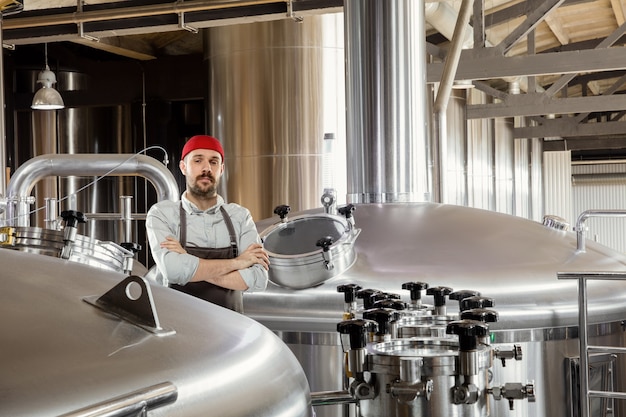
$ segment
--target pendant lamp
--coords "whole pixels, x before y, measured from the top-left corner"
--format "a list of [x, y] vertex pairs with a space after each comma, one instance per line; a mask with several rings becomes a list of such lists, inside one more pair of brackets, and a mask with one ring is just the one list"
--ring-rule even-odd
[[64, 103], [60, 94], [52, 85], [56, 83], [56, 76], [50, 69], [48, 65], [47, 52], [47, 44], [45, 44], [45, 69], [39, 73], [37, 83], [41, 83], [42, 87], [35, 93], [31, 106], [32, 109], [39, 110], [55, 110], [65, 108]]

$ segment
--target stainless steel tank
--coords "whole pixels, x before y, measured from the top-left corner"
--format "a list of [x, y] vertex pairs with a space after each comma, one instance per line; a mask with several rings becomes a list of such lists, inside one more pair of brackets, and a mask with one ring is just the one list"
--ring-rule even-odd
[[76, 416], [115, 415], [257, 417], [299, 416], [306, 417], [312, 414], [309, 388], [303, 369], [284, 343], [266, 328], [247, 317], [164, 287], [150, 286], [142, 279], [52, 257], [12, 250], [0, 250], [3, 278], [0, 284], [0, 323], [3, 330], [0, 340], [2, 347], [0, 390], [0, 414], [8, 416]]
[[[558, 279], [558, 272], [603, 271], [626, 271], [626, 255], [589, 241], [585, 251], [577, 250], [576, 233], [547, 227], [538, 222], [504, 214], [458, 206], [429, 203], [356, 204], [354, 214], [355, 226], [362, 231], [354, 244], [356, 260], [349, 269], [312, 288], [292, 289], [270, 283], [266, 292], [245, 295], [246, 313], [274, 331], [287, 343], [303, 365], [312, 390], [318, 392], [346, 390], [348, 381], [344, 373], [345, 359], [336, 325], [342, 321], [345, 308], [344, 296], [338, 292], [338, 286], [351, 284], [400, 295], [405, 302], [409, 302], [409, 291], [402, 289], [402, 284], [411, 281], [422, 281], [434, 286], [445, 286], [455, 289], [471, 289], [495, 300], [499, 321], [489, 324], [493, 348], [514, 344], [522, 350], [524, 360], [492, 368], [491, 384], [534, 381], [535, 402], [519, 402], [511, 411], [506, 401], [494, 401], [489, 406], [489, 416], [529, 416], [546, 417], [578, 415], [579, 342], [578, 337], [578, 291], [576, 282]], [[623, 321], [626, 314], [626, 283], [618, 281], [595, 281], [588, 284], [589, 310], [589, 342], [596, 345], [625, 346]], [[599, 387], [624, 391], [626, 382], [622, 376], [626, 370], [623, 359], [614, 355], [593, 356], [592, 380]], [[355, 406], [321, 405], [315, 408], [318, 416], [355, 415]], [[593, 399], [592, 409], [622, 417], [626, 412], [616, 401]], [[258, 221], [257, 228], [261, 231], [278, 222], [278, 217]], [[317, 214], [318, 210], [294, 213], [294, 217]], [[424, 302], [432, 304], [432, 297], [424, 295]], [[449, 308], [450, 314], [459, 312]]]

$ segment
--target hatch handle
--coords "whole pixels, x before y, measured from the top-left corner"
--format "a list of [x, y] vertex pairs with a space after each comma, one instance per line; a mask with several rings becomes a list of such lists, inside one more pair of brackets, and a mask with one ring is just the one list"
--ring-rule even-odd
[[287, 214], [290, 212], [291, 208], [289, 205], [280, 205], [274, 208], [274, 214], [277, 214], [280, 218], [283, 223], [287, 222]]
[[325, 236], [316, 242], [316, 246], [321, 247], [322, 249], [322, 256], [324, 260], [324, 265], [327, 270], [333, 270], [334, 266], [331, 260], [331, 257], [329, 253], [330, 248], [333, 243], [333, 238], [330, 236]]
[[97, 296], [85, 297], [83, 300], [103, 310], [159, 336], [163, 336], [175, 334], [174, 330], [161, 327], [155, 307], [150, 287], [146, 279], [135, 275], [130, 275], [103, 295], [99, 297]]
[[173, 403], [177, 400], [178, 392], [177, 388], [172, 382], [165, 382], [154, 385], [105, 401], [65, 414], [59, 417], [127, 417], [146, 416], [148, 411]]

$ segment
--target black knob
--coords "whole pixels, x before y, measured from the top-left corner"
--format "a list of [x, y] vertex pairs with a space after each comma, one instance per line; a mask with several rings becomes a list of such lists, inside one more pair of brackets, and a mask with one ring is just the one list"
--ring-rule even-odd
[[331, 236], [327, 236], [320, 239], [316, 242], [316, 246], [321, 247], [323, 251], [324, 252], [328, 252], [330, 248], [330, 247], [333, 243], [333, 239]]
[[127, 250], [132, 252], [135, 254], [142, 250], [142, 246], [140, 244], [131, 242], [124, 242], [120, 244], [120, 246]]
[[383, 335], [390, 334], [390, 323], [400, 318], [400, 313], [396, 310], [385, 308], [376, 308], [362, 312], [364, 319], [372, 320], [376, 322], [378, 326], [377, 335]]
[[337, 287], [337, 291], [341, 293], [344, 293], [344, 301], [347, 303], [351, 303], [355, 301], [357, 291], [361, 289], [362, 287], [358, 285], [354, 284], [346, 284], [344, 285], [340, 285]]
[[480, 296], [480, 294], [478, 291], [470, 290], [457, 290], [451, 293], [450, 293], [449, 297], [450, 299], [460, 301], [466, 298], [474, 296]]
[[444, 306], [446, 303], [445, 296], [449, 295], [453, 291], [452, 288], [440, 286], [436, 287], [432, 287], [427, 289], [427, 295], [434, 295], [434, 305], [437, 307]]
[[85, 215], [81, 212], [73, 210], [61, 211], [61, 216], [65, 222], [65, 227], [76, 227], [78, 223], [86, 223], [86, 219]]
[[342, 207], [337, 210], [339, 214], [343, 215], [347, 219], [351, 218], [353, 213], [355, 209], [355, 206], [352, 204], [347, 204], [346, 206]]
[[403, 310], [407, 309], [407, 303], [401, 301], [396, 299], [385, 299], [374, 302], [372, 305], [372, 308], [386, 308], [396, 310]]
[[280, 218], [282, 220], [285, 218], [290, 211], [291, 209], [291, 207], [287, 205], [278, 205], [274, 210], [274, 214], [277, 214]]
[[471, 351], [476, 350], [478, 338], [486, 336], [488, 333], [488, 329], [487, 325], [478, 321], [470, 320], [461, 320], [457, 321], [454, 321], [448, 324], [446, 328], [446, 334], [456, 334], [459, 338], [459, 351]]
[[466, 310], [461, 313], [461, 319], [473, 320], [478, 321], [485, 323], [497, 322], [498, 318], [498, 314], [496, 311], [482, 308], [477, 308], [473, 309]]
[[343, 321], [337, 324], [337, 331], [341, 334], [348, 334], [350, 341], [350, 348], [354, 350], [364, 348], [367, 343], [367, 337], [368, 332], [374, 332], [378, 330], [378, 326], [376, 322], [371, 320], [357, 319], [353, 319], [351, 320]]
[[460, 301], [460, 307], [461, 311], [464, 311], [476, 308], [487, 308], [495, 306], [495, 300], [492, 298], [480, 296], [472, 296], [464, 299]]
[[373, 295], [381, 293], [379, 290], [371, 289], [362, 289], [356, 292], [357, 299], [358, 298], [363, 299], [363, 305], [365, 309], [369, 309], [372, 308], [372, 305], [374, 301], [371, 299]]
[[413, 302], [421, 299], [421, 290], [428, 289], [429, 285], [424, 282], [407, 282], [402, 284], [402, 289], [410, 290], [410, 298]]

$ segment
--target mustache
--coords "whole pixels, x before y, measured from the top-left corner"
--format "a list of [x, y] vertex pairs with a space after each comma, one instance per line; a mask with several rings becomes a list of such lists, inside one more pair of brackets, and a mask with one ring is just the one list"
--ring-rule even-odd
[[210, 173], [206, 173], [208, 174], [203, 174], [196, 177], [197, 180], [205, 178], [211, 179], [211, 180], [215, 181], [215, 177]]

